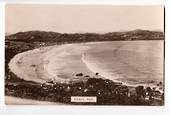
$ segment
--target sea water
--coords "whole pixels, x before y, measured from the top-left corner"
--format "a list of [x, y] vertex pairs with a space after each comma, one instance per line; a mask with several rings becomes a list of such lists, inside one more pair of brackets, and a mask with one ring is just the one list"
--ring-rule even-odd
[[81, 73], [81, 72], [85, 74], [98, 73], [103, 77], [113, 80], [121, 81], [125, 83], [134, 85], [135, 84], [146, 84], [163, 82], [164, 57], [164, 41], [162, 40], [147, 40], [143, 41], [112, 41], [106, 42], [88, 43], [74, 44], [71, 46], [66, 48], [59, 52], [56, 52], [56, 55], [55, 55], [49, 59], [51, 64], [48, 65], [48, 68], [54, 75], [59, 76], [64, 79], [72, 79], [71, 75], [72, 76], [73, 76], [77, 73]]
[[163, 77], [164, 57], [164, 41], [152, 40], [154, 41], [117, 41], [109, 42], [93, 45], [91, 45], [92, 48], [85, 53], [84, 52], [83, 59], [84, 62], [91, 71], [97, 72], [103, 76], [110, 79], [115, 80], [121, 81], [130, 84], [147, 84], [155, 82], [157, 83], [159, 82], [163, 82]]

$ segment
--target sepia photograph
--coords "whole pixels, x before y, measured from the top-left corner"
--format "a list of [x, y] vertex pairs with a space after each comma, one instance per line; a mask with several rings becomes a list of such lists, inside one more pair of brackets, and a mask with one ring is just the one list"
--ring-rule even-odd
[[164, 69], [164, 46], [165, 42], [164, 27], [164, 5], [147, 5], [139, 6], [135, 5], [131, 6], [107, 5], [74, 5], [30, 4], [6, 4], [5, 7], [5, 90], [5, 104], [8, 105], [100, 105], [123, 106], [164, 106], [164, 89], [165, 84]]

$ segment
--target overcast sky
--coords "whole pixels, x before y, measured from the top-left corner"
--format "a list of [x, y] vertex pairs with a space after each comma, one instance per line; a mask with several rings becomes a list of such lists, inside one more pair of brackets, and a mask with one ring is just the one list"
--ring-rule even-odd
[[6, 33], [14, 33], [22, 31], [37, 30], [52, 31], [65, 33], [88, 32], [103, 33], [108, 32], [119, 31], [139, 29], [158, 30], [163, 31], [164, 25], [163, 23], [164, 19], [164, 10], [162, 6], [106, 6], [86, 6], [64, 5], [15, 5], [9, 4], [11, 5], [6, 5], [5, 22], [5, 27]]

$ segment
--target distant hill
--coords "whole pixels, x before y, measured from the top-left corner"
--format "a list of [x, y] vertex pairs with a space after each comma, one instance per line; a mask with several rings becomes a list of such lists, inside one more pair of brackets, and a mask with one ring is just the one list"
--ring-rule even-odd
[[164, 32], [156, 31], [143, 30], [137, 29], [137, 30], [122, 32], [111, 32], [103, 34], [91, 33], [60, 33], [54, 32], [38, 31], [34, 31], [20, 32], [10, 35], [6, 36], [5, 38], [11, 41], [15, 41], [30, 42], [78, 42], [95, 41], [107, 41], [124, 40], [163, 40], [164, 38]]

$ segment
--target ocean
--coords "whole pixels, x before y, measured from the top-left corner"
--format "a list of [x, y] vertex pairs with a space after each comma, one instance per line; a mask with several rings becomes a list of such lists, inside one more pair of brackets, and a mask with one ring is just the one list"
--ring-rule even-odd
[[93, 67], [94, 71], [98, 72], [103, 76], [104, 76], [109, 79], [121, 81], [125, 83], [132, 84], [143, 84], [157, 82], [163, 82], [163, 76], [164, 48], [164, 42], [162, 41], [113, 41], [115, 42], [111, 42], [100, 44], [98, 44], [93, 48], [85, 53], [84, 60], [85, 63], [87, 63], [87, 66], [92, 69]]
[[69, 80], [73, 78], [69, 76], [75, 76], [76, 73], [83, 73], [91, 76], [95, 75], [94, 73], [98, 73], [105, 78], [117, 81], [120, 81], [124, 83], [133, 85], [142, 84], [156, 84], [163, 81], [164, 57], [164, 40], [152, 40], [144, 41], [113, 41], [105, 42], [73, 44], [59, 52], [55, 52], [56, 54], [49, 58], [50, 62], [47, 66], [48, 72], [60, 78]]

